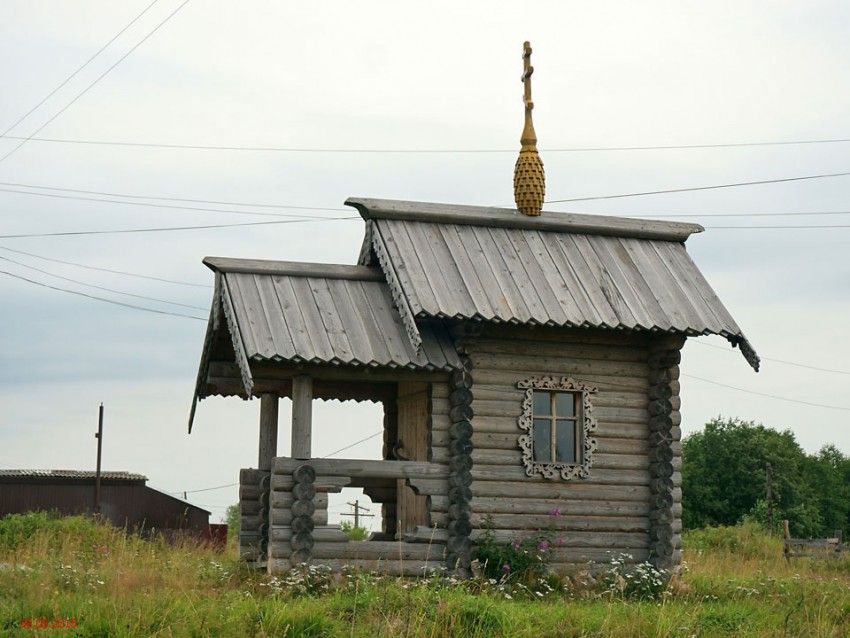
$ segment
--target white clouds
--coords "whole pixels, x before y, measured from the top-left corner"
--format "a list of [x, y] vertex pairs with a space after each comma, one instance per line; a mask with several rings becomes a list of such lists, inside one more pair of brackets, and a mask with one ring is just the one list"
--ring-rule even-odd
[[[848, 9], [840, 3], [668, 2], [541, 3], [443, 2], [415, 5], [374, 3], [195, 2], [184, 9], [42, 133], [53, 137], [145, 142], [324, 148], [510, 148], [517, 145], [522, 122], [520, 45], [528, 38], [533, 45], [535, 120], [541, 148], [712, 143], [850, 137], [845, 114], [850, 111]], [[3, 277], [0, 281], [0, 413], [1, 463], [27, 467], [92, 467], [96, 405], [105, 400], [110, 430], [105, 441], [116, 468], [147, 473], [153, 485], [176, 491], [232, 483], [256, 457], [256, 404], [233, 399], [202, 402], [193, 436], [184, 433], [203, 334], [203, 323], [152, 315], [64, 295]], [[490, 205], [511, 204], [512, 154], [295, 154], [98, 147], [31, 142], [0, 165], [0, 180], [73, 188], [203, 199], [339, 207], [348, 195]], [[758, 349], [768, 356], [846, 370], [850, 352], [842, 330], [850, 309], [850, 261], [844, 249], [849, 231], [709, 231], [690, 240], [689, 251]], [[213, 282], [200, 260], [207, 255], [353, 263], [360, 245], [362, 222], [340, 221], [197, 232], [0, 241], [2, 245], [77, 262], [187, 281]], [[650, 190], [850, 170], [849, 144], [739, 149], [543, 154], [550, 199]], [[24, 113], [146, 6], [96, 2], [54, 4], [49, 12], [31, 2], [6, 2], [0, 8], [1, 130]], [[622, 214], [849, 210], [850, 178], [554, 206], [558, 210]], [[232, 216], [0, 194], [1, 233], [241, 222]], [[748, 395], [690, 379], [682, 382], [686, 432], [720, 413], [793, 429], [807, 450], [831, 440], [850, 452], [845, 414]], [[689, 344], [682, 372], [753, 390], [827, 404], [847, 405], [847, 377], [767, 363], [755, 376], [738, 355]], [[15, 133], [29, 134], [94, 79], [178, 5], [163, 2]], [[208, 306], [211, 293], [20, 259], [60, 274], [141, 294]], [[365, 437], [380, 426], [375, 415], [344, 406], [329, 417], [340, 445]], [[849, 224], [850, 216], [696, 219], [705, 225]], [[216, 496], [225, 505], [237, 497], [227, 490]], [[0, 141], [0, 156], [18, 142]]]

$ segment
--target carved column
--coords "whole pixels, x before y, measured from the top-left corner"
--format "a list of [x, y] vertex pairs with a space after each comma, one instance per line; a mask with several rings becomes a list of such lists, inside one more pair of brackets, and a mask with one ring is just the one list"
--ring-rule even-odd
[[471, 531], [471, 488], [472, 478], [471, 474], [473, 445], [471, 440], [473, 429], [471, 421], [473, 414], [471, 405], [473, 396], [472, 391], [473, 380], [471, 373], [472, 365], [469, 358], [462, 355], [463, 368], [453, 372], [451, 376], [450, 410], [449, 475], [448, 481], [449, 489], [448, 527], [449, 535], [446, 558], [447, 567], [460, 577], [466, 578], [471, 576], [471, 561], [472, 545], [470, 537]]
[[650, 559], [658, 569], [669, 569], [676, 565], [674, 539], [674, 468], [673, 464], [674, 452], [673, 443], [678, 441], [678, 425], [680, 421], [678, 393], [678, 366], [681, 356], [680, 350], [686, 338], [681, 335], [666, 335], [650, 342], [648, 363], [650, 368], [649, 413], [650, 506], [649, 511]]

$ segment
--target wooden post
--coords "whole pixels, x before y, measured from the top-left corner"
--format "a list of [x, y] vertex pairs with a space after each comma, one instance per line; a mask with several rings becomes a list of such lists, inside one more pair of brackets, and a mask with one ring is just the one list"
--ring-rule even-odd
[[101, 482], [101, 469], [102, 445], [104, 407], [102, 402], [99, 407], [98, 432], [94, 435], [98, 439], [97, 448], [96, 470], [95, 483], [95, 493], [94, 514], [100, 514], [101, 510], [100, 494]]
[[271, 471], [273, 458], [277, 456], [278, 422], [279, 396], [274, 393], [263, 393], [261, 397], [259, 444], [258, 465], [258, 470]]
[[311, 459], [312, 420], [312, 403], [313, 397], [312, 378], [307, 375], [299, 375], [292, 378], [292, 431], [291, 454], [293, 458], [302, 459]]

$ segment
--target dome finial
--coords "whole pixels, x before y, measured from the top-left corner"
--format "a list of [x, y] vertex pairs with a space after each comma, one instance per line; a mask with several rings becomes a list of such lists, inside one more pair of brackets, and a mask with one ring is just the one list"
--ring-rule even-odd
[[531, 79], [534, 69], [530, 62], [532, 50], [530, 43], [526, 41], [523, 47], [523, 65], [524, 71], [521, 79], [524, 85], [525, 122], [521, 139], [521, 150], [515, 166], [514, 181], [514, 195], [518, 210], [524, 215], [537, 216], [541, 214], [545, 191], [545, 179], [543, 165], [536, 147], [537, 139], [532, 120], [532, 111], [534, 106], [531, 95]]

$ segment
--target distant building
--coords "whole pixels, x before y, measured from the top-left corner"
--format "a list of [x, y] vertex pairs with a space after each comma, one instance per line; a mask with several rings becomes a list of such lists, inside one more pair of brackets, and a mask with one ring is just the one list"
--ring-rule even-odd
[[[193, 531], [201, 534], [208, 524], [210, 512], [167, 494], [146, 486], [147, 477], [141, 474], [125, 472], [101, 472], [100, 509], [101, 515], [115, 525], [137, 531], [154, 529], [167, 532], [176, 530]], [[86, 514], [95, 511], [95, 472], [71, 470], [0, 470], [0, 516], [35, 511], [57, 511], [64, 515]]]

